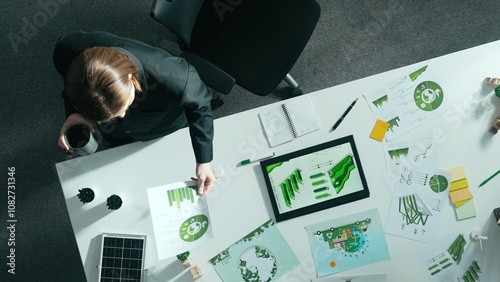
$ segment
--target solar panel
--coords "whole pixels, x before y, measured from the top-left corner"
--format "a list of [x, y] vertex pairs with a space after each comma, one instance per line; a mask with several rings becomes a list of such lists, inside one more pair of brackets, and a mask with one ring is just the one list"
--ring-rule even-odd
[[119, 234], [103, 233], [102, 235], [101, 258], [100, 256], [99, 279], [100, 282], [123, 282], [144, 281], [144, 263], [146, 236], [142, 235], [133, 235]]

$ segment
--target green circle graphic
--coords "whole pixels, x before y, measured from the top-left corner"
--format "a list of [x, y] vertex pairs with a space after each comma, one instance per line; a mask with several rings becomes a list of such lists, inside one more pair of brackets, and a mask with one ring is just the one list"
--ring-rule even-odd
[[432, 81], [424, 81], [417, 85], [414, 91], [414, 101], [417, 107], [422, 110], [427, 111], [432, 111], [438, 108], [442, 103], [444, 98], [444, 94], [442, 89], [436, 82]]
[[430, 178], [429, 183], [429, 185], [432, 190], [436, 193], [439, 193], [445, 191], [448, 186], [448, 181], [445, 176], [439, 175], [434, 175]]
[[277, 272], [278, 265], [275, 257], [267, 248], [260, 246], [253, 246], [248, 248], [242, 252], [239, 258], [239, 262], [238, 266], [240, 273], [242, 277], [245, 282], [268, 282], [273, 279]]
[[179, 229], [179, 235], [182, 240], [187, 242], [191, 242], [195, 241], [203, 236], [207, 230], [209, 225], [208, 217], [202, 214], [200, 214], [189, 218], [182, 223]]

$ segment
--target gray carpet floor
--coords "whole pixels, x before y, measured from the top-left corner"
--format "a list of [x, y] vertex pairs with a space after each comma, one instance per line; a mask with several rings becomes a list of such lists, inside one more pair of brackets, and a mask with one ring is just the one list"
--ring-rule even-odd
[[[0, 281], [86, 281], [54, 164], [66, 159], [56, 142], [60, 128], [64, 121], [64, 111], [60, 96], [62, 81], [53, 67], [51, 57], [54, 44], [58, 37], [71, 30], [106, 30], [122, 36], [134, 38], [165, 49], [174, 54], [179, 53], [175, 37], [148, 15], [152, 1], [112, 0], [107, 1], [45, 0], [1, 1], [0, 77], [3, 86], [0, 95], [0, 184], [0, 248], [1, 252]], [[374, 1], [318, 0], [322, 9], [322, 15], [312, 37], [291, 73], [307, 93], [453, 52], [500, 39], [500, 22], [497, 15], [500, 5], [496, 0], [473, 1], [431, 0], [402, 1], [392, 0]], [[286, 97], [286, 87], [284, 83], [273, 93], [262, 98], [237, 87], [227, 96], [225, 105], [214, 112], [218, 118], [277, 101]], [[15, 167], [15, 232], [11, 233], [7, 227], [8, 167]], [[8, 273], [9, 251], [13, 237], [15, 244], [15, 275]]]

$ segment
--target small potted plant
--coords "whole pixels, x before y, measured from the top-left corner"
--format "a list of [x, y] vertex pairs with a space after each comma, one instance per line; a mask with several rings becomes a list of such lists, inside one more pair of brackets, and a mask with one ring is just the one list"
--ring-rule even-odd
[[123, 202], [120, 196], [113, 194], [107, 198], [107, 205], [108, 209], [112, 210], [116, 210], [120, 208]]
[[187, 251], [186, 252], [179, 254], [176, 256], [178, 260], [182, 263], [182, 265], [186, 268], [190, 267], [191, 265], [188, 259], [190, 253], [191, 252]]
[[77, 195], [80, 201], [85, 204], [85, 203], [89, 203], [92, 202], [95, 196], [95, 195], [94, 191], [90, 188], [86, 187], [78, 190], [79, 191], [78, 195]]
[[185, 252], [180, 254], [176, 256], [179, 261], [181, 261], [181, 262], [184, 267], [184, 268], [189, 269], [190, 272], [194, 280], [202, 276], [202, 273], [200, 268], [198, 265], [192, 266], [192, 265], [189, 259], [190, 252], [188, 251]]

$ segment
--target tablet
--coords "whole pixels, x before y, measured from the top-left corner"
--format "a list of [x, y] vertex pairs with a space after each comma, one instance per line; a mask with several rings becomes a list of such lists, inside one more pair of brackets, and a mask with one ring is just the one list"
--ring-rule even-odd
[[369, 197], [369, 191], [353, 136], [351, 135], [269, 159], [260, 162], [276, 221], [281, 221]]

